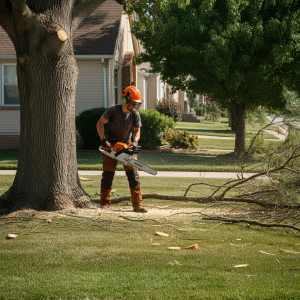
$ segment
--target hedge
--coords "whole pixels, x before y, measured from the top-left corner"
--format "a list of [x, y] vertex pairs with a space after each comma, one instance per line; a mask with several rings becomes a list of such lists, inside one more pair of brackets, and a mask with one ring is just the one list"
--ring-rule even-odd
[[[164, 144], [164, 139], [165, 135], [175, 128], [175, 123], [172, 118], [165, 115], [161, 114], [154, 109], [147, 109], [145, 110], [139, 110], [141, 117], [142, 126], [141, 129], [141, 138], [139, 144], [145, 149], [156, 149], [160, 146]], [[100, 146], [101, 142], [100, 138], [97, 132], [96, 125], [98, 121], [105, 111], [105, 108], [101, 107], [87, 110], [80, 113], [76, 118], [76, 128], [82, 137], [83, 143], [82, 149], [86, 149], [95, 150]]]

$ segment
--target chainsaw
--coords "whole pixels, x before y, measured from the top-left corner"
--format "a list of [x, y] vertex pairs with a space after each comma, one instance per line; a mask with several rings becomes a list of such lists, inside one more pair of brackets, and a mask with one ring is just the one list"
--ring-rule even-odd
[[134, 148], [133, 146], [129, 146], [125, 143], [117, 142], [112, 149], [99, 147], [99, 151], [104, 154], [121, 162], [135, 167], [150, 174], [155, 175], [157, 174], [157, 171], [153, 169], [147, 165], [133, 158], [133, 154], [138, 153], [141, 151], [141, 146], [138, 146]]

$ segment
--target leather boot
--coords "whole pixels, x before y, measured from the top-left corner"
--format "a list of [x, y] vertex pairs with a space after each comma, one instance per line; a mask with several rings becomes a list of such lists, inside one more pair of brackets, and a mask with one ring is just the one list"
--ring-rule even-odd
[[131, 188], [130, 186], [131, 198], [133, 209], [134, 212], [147, 213], [147, 210], [143, 207], [142, 206], [142, 199], [141, 186], [136, 187], [138, 188]]
[[108, 209], [111, 203], [111, 189], [112, 189], [111, 187], [107, 189], [106, 189], [101, 186], [101, 190], [100, 203], [100, 208], [103, 209]]

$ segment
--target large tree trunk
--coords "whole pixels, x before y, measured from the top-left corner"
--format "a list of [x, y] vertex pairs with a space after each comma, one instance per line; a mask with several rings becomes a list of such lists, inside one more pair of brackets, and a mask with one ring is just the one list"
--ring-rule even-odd
[[231, 110], [228, 110], [228, 116], [229, 120], [228, 122], [228, 126], [232, 128], [231, 129], [232, 132], [236, 132], [236, 117], [237, 117], [234, 113], [234, 111], [232, 114]]
[[91, 206], [90, 199], [81, 187], [78, 177], [75, 142], [75, 90], [78, 74], [75, 59], [71, 56], [64, 56], [49, 58], [41, 56], [37, 57], [27, 56], [24, 64], [18, 63], [18, 80], [21, 103], [21, 142], [20, 155], [16, 177], [11, 188], [2, 198], [7, 204], [10, 209], [16, 209], [27, 208], [52, 210], [75, 206], [83, 207]]
[[[103, 2], [103, 0], [78, 1], [70, 0], [46, 0], [28, 0], [28, 7], [25, 0], [13, 1], [1, 0], [0, 7], [0, 25], [7, 31], [15, 46], [17, 54], [17, 68], [20, 97], [21, 129], [21, 137], [20, 156], [16, 176], [12, 186], [0, 199], [0, 207], [10, 211], [19, 209], [28, 208], [39, 210], [56, 210], [73, 207], [95, 207], [89, 196], [82, 188], [78, 176], [76, 153], [75, 126], [75, 94], [78, 72], [73, 52], [72, 37], [81, 20]], [[10, 30], [12, 25], [15, 30]]]
[[235, 101], [231, 101], [231, 102], [232, 122], [234, 119], [234, 124], [236, 136], [235, 141], [235, 147], [234, 152], [235, 156], [240, 156], [240, 155], [245, 153], [245, 137], [246, 129], [245, 125], [246, 111], [247, 107], [245, 104], [239, 103]]

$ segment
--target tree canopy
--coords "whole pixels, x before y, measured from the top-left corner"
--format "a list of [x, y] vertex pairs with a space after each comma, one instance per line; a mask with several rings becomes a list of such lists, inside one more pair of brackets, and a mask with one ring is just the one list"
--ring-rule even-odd
[[200, 93], [213, 92], [219, 102], [235, 99], [239, 102], [244, 102], [248, 105], [282, 106], [284, 103], [281, 91], [284, 84], [288, 83], [288, 78], [283, 72], [288, 66], [292, 68], [294, 55], [299, 43], [300, 26], [300, 13], [298, 1], [254, 0], [247, 1], [239, 0], [230, 1], [218, 0], [214, 1], [198, 0], [194, 0], [184, 9], [172, 4], [166, 7], [157, 16], [152, 18], [153, 29], [144, 26], [142, 20], [138, 20], [135, 24], [133, 32], [141, 42], [145, 50], [140, 56], [139, 62], [150, 62], [153, 72], [161, 73], [162, 79], [173, 85], [175, 89], [182, 89]]
[[247, 109], [262, 105], [270, 108], [279, 109], [284, 108], [285, 102], [282, 92], [285, 86], [290, 84], [297, 85], [295, 65], [299, 42], [300, 32], [300, 1], [281, 0], [193, 0], [183, 9], [172, 3], [166, 6], [156, 15], [151, 18], [151, 26], [145, 23], [143, 19], [137, 20], [134, 25], [133, 32], [141, 42], [145, 50], [140, 56], [136, 63], [150, 62], [152, 71], [160, 73], [163, 79], [173, 86], [173, 90], [179, 89], [201, 94], [209, 93], [213, 94], [219, 103], [226, 104], [234, 103]]

